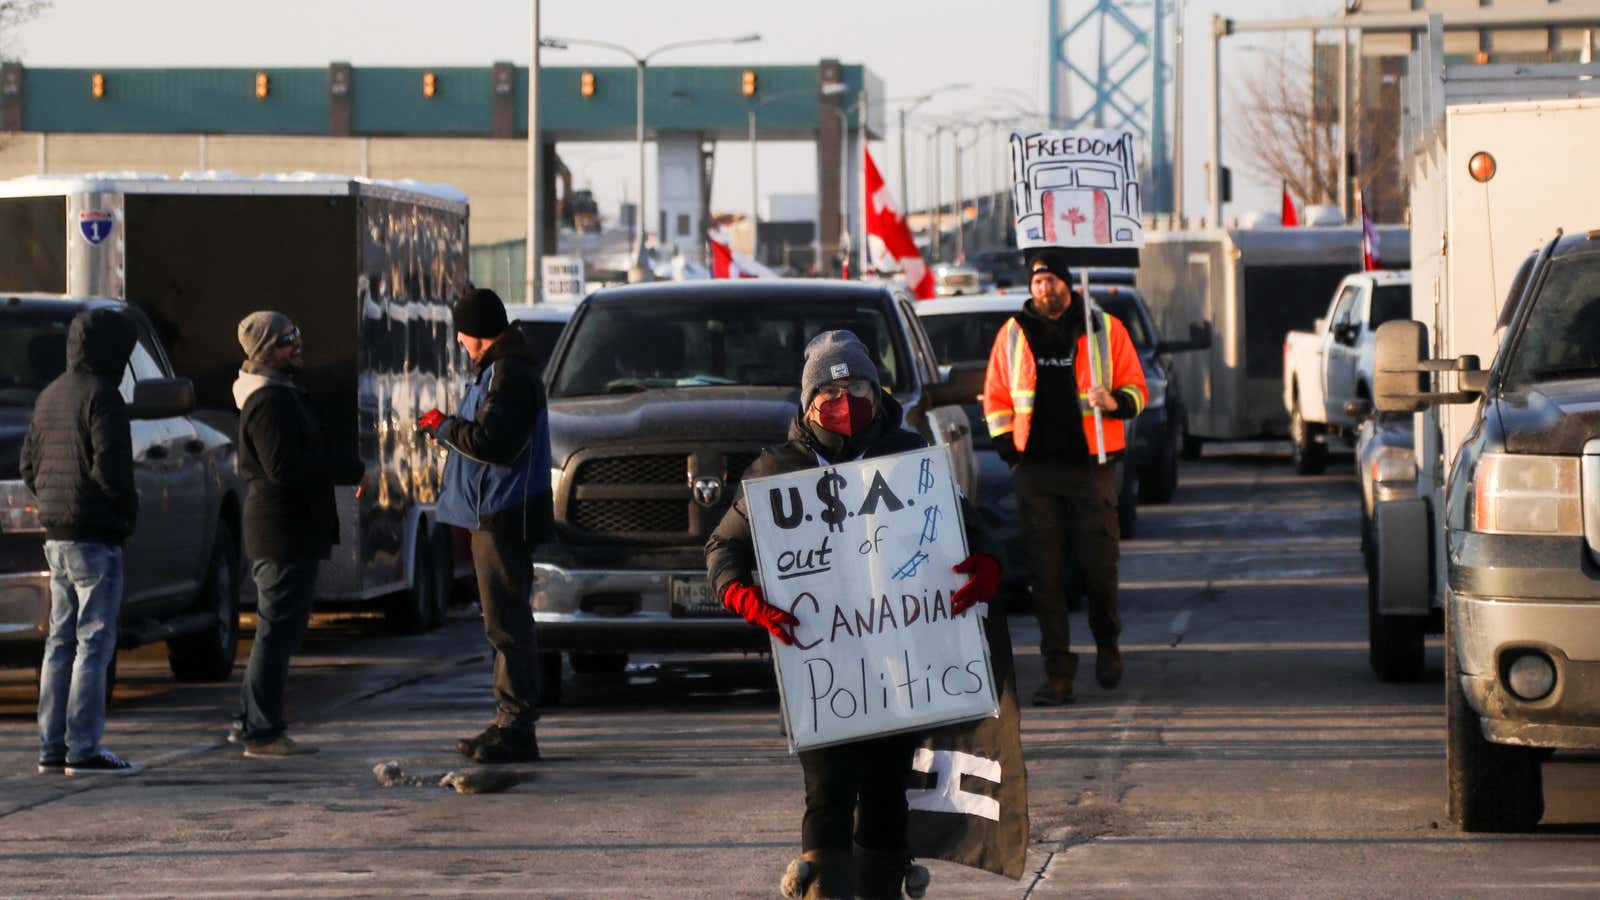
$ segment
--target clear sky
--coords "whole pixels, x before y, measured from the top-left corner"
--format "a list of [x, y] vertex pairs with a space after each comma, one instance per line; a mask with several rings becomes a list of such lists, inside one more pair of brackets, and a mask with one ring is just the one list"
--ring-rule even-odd
[[[1023, 107], [1043, 114], [1046, 98], [1046, 0], [542, 0], [543, 34], [604, 40], [644, 51], [674, 40], [760, 32], [761, 44], [684, 50], [660, 57], [660, 64], [815, 63], [824, 56], [866, 65], [883, 80], [891, 102], [955, 82], [971, 83], [974, 89], [948, 94], [918, 109], [911, 120], [908, 150], [912, 202], [922, 204], [928, 192], [926, 128], [932, 123], [994, 117], [996, 109]], [[269, 0], [54, 0], [52, 8], [4, 42], [10, 53], [32, 66], [322, 66], [335, 59], [370, 65], [486, 65], [497, 59], [526, 64], [530, 56], [528, 0]], [[1200, 214], [1204, 202], [1203, 165], [1209, 150], [1209, 16], [1219, 13], [1242, 20], [1337, 12], [1338, 0], [1194, 0], [1186, 4], [1187, 191], [1190, 215]], [[579, 185], [593, 188], [606, 215], [613, 215], [635, 168], [631, 144], [577, 144], [560, 148]], [[758, 162], [761, 193], [816, 191], [814, 157], [808, 144], [762, 143]], [[722, 142], [717, 149], [713, 211], [745, 211], [750, 204], [749, 144]], [[1253, 183], [1235, 163], [1236, 210], [1277, 208], [1277, 184]], [[617, 65], [622, 57], [602, 50], [543, 51], [546, 65]], [[892, 186], [898, 185], [897, 132], [873, 149]], [[1245, 38], [1229, 38], [1223, 64], [1251, 58], [1234, 50]], [[1081, 13], [1086, 0], [1067, 0], [1063, 20]], [[1074, 45], [1071, 52], [1089, 54], [1093, 45]], [[951, 176], [946, 172], [944, 197], [951, 197]], [[993, 147], [977, 149], [981, 165]]]

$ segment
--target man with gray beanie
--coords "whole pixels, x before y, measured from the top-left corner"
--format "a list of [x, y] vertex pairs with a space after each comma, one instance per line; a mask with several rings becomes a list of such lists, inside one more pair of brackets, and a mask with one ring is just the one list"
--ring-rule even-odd
[[335, 452], [308, 394], [293, 381], [303, 364], [303, 346], [299, 331], [285, 314], [271, 311], [256, 311], [241, 320], [236, 335], [247, 357], [232, 388], [240, 414], [237, 468], [249, 486], [243, 514], [243, 541], [257, 590], [258, 623], [241, 690], [241, 704], [228, 740], [243, 744], [245, 758], [280, 757], [315, 753], [316, 748], [287, 737], [282, 702], [291, 658], [307, 630], [319, 564], [340, 540], [333, 486], [360, 484], [365, 466], [352, 454]]
[[[802, 856], [791, 863], [780, 885], [785, 897], [900, 897], [903, 886], [926, 888], [927, 869], [909, 864], [906, 790], [914, 749], [922, 737], [914, 733], [877, 737], [798, 753], [805, 780], [805, 811], [801, 826]], [[902, 428], [902, 409], [892, 394], [882, 390], [877, 364], [865, 345], [850, 331], [836, 330], [819, 333], [804, 349], [799, 409], [785, 444], [766, 449], [744, 474], [745, 480], [922, 449], [928, 444], [919, 434]], [[786, 644], [794, 643], [790, 628], [800, 623], [792, 613], [765, 602], [761, 588], [753, 583], [755, 560], [747, 505], [742, 493], [709, 539], [706, 550], [709, 585], [726, 607]], [[974, 554], [954, 569], [971, 577], [952, 597], [952, 615], [996, 596], [1000, 583], [1000, 566], [993, 557], [981, 553], [982, 538], [972, 527], [977, 518], [966, 510], [968, 544]]]
[[486, 635], [495, 652], [493, 682], [496, 705], [495, 720], [479, 735], [460, 740], [456, 748], [472, 761], [489, 764], [527, 762], [539, 759], [535, 728], [540, 687], [536, 636], [530, 603], [533, 547], [553, 536], [552, 496], [547, 474], [551, 467], [549, 429], [539, 362], [517, 328], [510, 328], [503, 303], [491, 289], [471, 290], [451, 307], [457, 339], [474, 363], [475, 373], [453, 417], [431, 409], [418, 419], [418, 430], [431, 435], [449, 449], [436, 516], [440, 522], [468, 529]]

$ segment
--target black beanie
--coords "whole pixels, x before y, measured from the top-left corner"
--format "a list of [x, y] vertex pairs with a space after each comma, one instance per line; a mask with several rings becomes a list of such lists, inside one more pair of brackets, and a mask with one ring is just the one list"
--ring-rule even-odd
[[509, 324], [503, 302], [494, 291], [486, 288], [469, 290], [451, 309], [452, 322], [456, 331], [475, 338], [488, 339], [498, 338]]
[[1042, 269], [1055, 275], [1070, 286], [1072, 282], [1072, 274], [1066, 262], [1066, 256], [1062, 248], [1052, 247], [1042, 247], [1029, 250], [1027, 265], [1031, 280], [1032, 273]]

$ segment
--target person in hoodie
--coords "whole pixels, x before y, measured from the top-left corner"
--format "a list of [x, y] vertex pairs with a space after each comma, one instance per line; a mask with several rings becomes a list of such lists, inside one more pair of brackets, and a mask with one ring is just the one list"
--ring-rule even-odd
[[468, 530], [486, 636], [494, 650], [493, 689], [496, 705], [495, 719], [481, 734], [459, 740], [457, 750], [475, 762], [493, 764], [536, 761], [539, 757], [535, 726], [540, 688], [537, 641], [531, 606], [533, 546], [552, 538], [553, 508], [548, 476], [551, 465], [549, 428], [539, 361], [519, 330], [509, 326], [504, 304], [493, 290], [474, 288], [452, 306], [452, 320], [460, 343], [474, 364], [474, 374], [453, 417], [433, 408], [419, 418], [417, 426], [449, 449], [436, 514], [438, 521]]
[[[998, 332], [988, 361], [983, 399], [986, 422], [997, 454], [1011, 466], [1034, 584], [1034, 607], [1040, 626], [1046, 678], [1033, 697], [1035, 705], [1054, 706], [1073, 702], [1078, 658], [1070, 649], [1067, 586], [1069, 565], [1075, 561], [1084, 577], [1090, 629], [1097, 648], [1094, 674], [1102, 689], [1117, 688], [1124, 670], [1119, 645], [1117, 471], [1127, 446], [1124, 423], [1143, 411], [1148, 395], [1141, 361], [1125, 327], [1115, 316], [1091, 307], [1092, 334], [1085, 334], [1084, 296], [1070, 289], [1072, 279], [1063, 249], [1051, 247], [1030, 251], [1030, 300]], [[1096, 410], [1102, 418], [1103, 448], [1095, 428]]]
[[78, 313], [69, 325], [65, 370], [39, 394], [19, 459], [23, 481], [38, 500], [39, 517], [46, 530], [45, 555], [50, 572], [51, 614], [41, 671], [38, 717], [41, 741], [39, 774], [135, 774], [143, 769], [100, 746], [105, 725], [106, 673], [116, 653], [119, 614], [123, 596], [123, 543], [134, 531], [138, 508], [133, 466], [129, 416], [119, 386], [137, 338], [135, 326], [127, 316], [111, 308], [97, 308]]
[[[789, 864], [779, 888], [789, 898], [900, 897], [903, 886], [927, 887], [927, 869], [911, 865], [907, 842], [908, 812], [905, 791], [913, 753], [922, 736], [914, 733], [866, 739], [798, 753], [805, 784], [805, 810], [801, 824], [802, 856]], [[764, 450], [742, 477], [756, 478], [921, 449], [928, 445], [920, 435], [902, 428], [902, 410], [894, 396], [882, 389], [878, 368], [865, 345], [850, 331], [836, 330], [819, 333], [804, 349], [799, 413], [790, 426], [787, 443]], [[799, 623], [794, 614], [765, 602], [761, 588], [753, 583], [754, 546], [746, 501], [741, 494], [705, 544], [709, 586], [724, 606], [788, 645], [793, 643], [792, 628]], [[971, 556], [953, 568], [970, 578], [952, 597], [952, 616], [996, 596], [1000, 585], [1000, 563], [982, 551], [983, 537], [974, 529], [975, 515], [962, 503]]]
[[240, 411], [237, 469], [249, 485], [243, 515], [244, 548], [257, 589], [258, 625], [241, 687], [241, 702], [228, 740], [243, 744], [245, 758], [282, 757], [315, 753], [317, 748], [287, 736], [283, 698], [291, 658], [307, 631], [320, 561], [327, 559], [340, 538], [333, 486], [360, 484], [365, 466], [352, 454], [336, 452], [308, 395], [293, 379], [303, 366], [303, 344], [299, 330], [285, 314], [257, 310], [238, 324], [237, 337], [247, 357], [233, 386], [233, 397]]

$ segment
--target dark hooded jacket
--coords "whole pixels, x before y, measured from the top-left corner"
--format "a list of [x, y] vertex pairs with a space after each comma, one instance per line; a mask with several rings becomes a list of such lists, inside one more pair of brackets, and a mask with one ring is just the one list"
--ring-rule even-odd
[[334, 486], [359, 484], [365, 470], [359, 458], [333, 450], [321, 419], [304, 391], [295, 384], [289, 374], [252, 362], [246, 362], [233, 386], [234, 399], [241, 412], [237, 468], [249, 484], [243, 517], [244, 550], [251, 559], [280, 561], [325, 559], [340, 540]]
[[[881, 393], [880, 411], [866, 433], [841, 444], [821, 441], [800, 414], [790, 425], [786, 443], [768, 448], [745, 471], [741, 479], [764, 477], [820, 467], [819, 458], [838, 463], [923, 449], [929, 445], [922, 435], [902, 428], [903, 410], [891, 394]], [[745, 499], [742, 490], [705, 545], [708, 580], [713, 597], [721, 598], [732, 581], [752, 583], [756, 565], [751, 528]], [[977, 516], [963, 498], [962, 509], [970, 552], [975, 554], [987, 552], [981, 536], [974, 528]]]
[[36, 497], [47, 539], [120, 544], [134, 532], [138, 507], [133, 467], [129, 415], [118, 388], [137, 338], [136, 326], [126, 315], [106, 307], [81, 312], [72, 320], [67, 337], [66, 370], [39, 394], [21, 454], [22, 478]]

